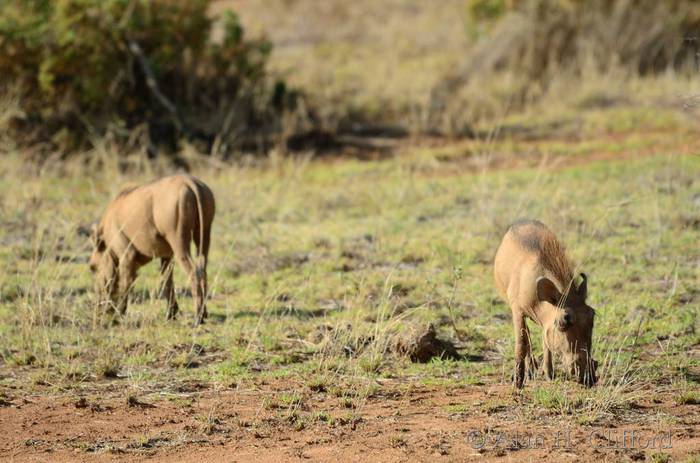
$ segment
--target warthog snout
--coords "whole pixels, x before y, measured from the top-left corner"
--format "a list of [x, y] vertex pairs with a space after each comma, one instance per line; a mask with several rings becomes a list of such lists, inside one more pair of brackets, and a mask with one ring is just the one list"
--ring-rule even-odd
[[597, 373], [598, 362], [590, 357], [586, 352], [580, 352], [582, 353], [575, 354], [569, 357], [569, 371], [572, 377], [573, 377], [581, 384], [587, 387], [593, 387], [597, 382]]
[[583, 355], [578, 366], [578, 374], [579, 383], [584, 385], [587, 387], [593, 387], [597, 381], [597, 377], [596, 373], [598, 362]]

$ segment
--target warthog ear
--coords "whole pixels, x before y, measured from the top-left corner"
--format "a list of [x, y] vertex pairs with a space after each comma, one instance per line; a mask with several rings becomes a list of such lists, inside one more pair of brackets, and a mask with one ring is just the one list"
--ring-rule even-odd
[[560, 292], [555, 285], [551, 280], [545, 277], [539, 277], [536, 282], [537, 297], [540, 302], [548, 302], [556, 306], [562, 298], [562, 296]]
[[587, 296], [587, 275], [584, 273], [580, 273], [580, 276], [582, 280], [578, 287], [577, 291], [581, 297], [585, 300]]

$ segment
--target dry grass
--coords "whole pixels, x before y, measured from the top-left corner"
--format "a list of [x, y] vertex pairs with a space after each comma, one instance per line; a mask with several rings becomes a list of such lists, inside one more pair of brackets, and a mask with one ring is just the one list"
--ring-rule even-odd
[[[199, 166], [199, 175], [212, 185], [222, 205], [217, 217], [210, 275], [212, 324], [203, 330], [192, 330], [189, 300], [181, 296], [182, 315], [178, 324], [165, 323], [163, 302], [155, 299], [157, 266], [146, 267], [136, 285], [133, 308], [119, 326], [107, 326], [94, 306], [86, 260], [90, 245], [77, 229], [97, 217], [107, 199], [126, 183], [138, 180], [116, 168], [105, 154], [105, 170], [88, 178], [79, 163], [44, 166], [39, 175], [15, 157], [5, 158], [2, 213], [5, 272], [1, 278], [3, 331], [11, 342], [3, 352], [6, 365], [32, 365], [24, 372], [61, 387], [113, 377], [128, 378], [135, 387], [151, 382], [155, 366], [181, 378], [214, 376], [222, 385], [245, 381], [262, 371], [275, 375], [309, 371], [333, 384], [336, 378], [358, 379], [367, 385], [375, 375], [400, 374], [408, 359], [396, 357], [392, 346], [410, 325], [434, 322], [440, 335], [464, 347], [463, 354], [492, 356], [504, 373], [499, 380], [508, 383], [512, 350], [507, 312], [491, 287], [490, 268], [493, 248], [509, 222], [521, 216], [539, 217], [556, 229], [582, 267], [591, 274], [592, 304], [600, 310], [596, 330], [598, 359], [603, 362], [601, 394], [590, 396], [602, 415], [629, 393], [647, 388], [645, 362], [630, 361], [661, 335], [672, 341], [665, 354], [675, 366], [677, 349], [696, 342], [696, 319], [675, 301], [695, 301], [692, 289], [697, 277], [689, 250], [698, 229], [694, 228], [697, 162], [691, 157], [667, 156], [623, 162], [599, 163], [558, 171], [556, 177], [542, 169], [474, 174], [458, 171], [465, 155], [419, 150], [390, 161], [366, 164], [350, 161], [334, 165], [290, 159], [274, 161], [274, 168]], [[489, 144], [488, 152], [515, 148], [509, 143]], [[309, 333], [327, 326], [323, 340], [310, 340]], [[137, 179], [158, 175], [160, 167], [153, 166]], [[625, 140], [633, 150], [638, 142], [634, 137]], [[183, 286], [182, 275], [177, 270], [176, 284]]]
[[[215, 3], [214, 15], [228, 6], [235, 7], [248, 31], [267, 35], [275, 46], [270, 65], [308, 95], [310, 106], [327, 129], [348, 128], [353, 122], [394, 123], [418, 133], [437, 131], [450, 135], [499, 134], [500, 126], [510, 120], [529, 120], [535, 113], [541, 122], [574, 121], [573, 127], [578, 127], [577, 112], [614, 106], [644, 111], [666, 108], [671, 105], [697, 118], [694, 101], [700, 90], [694, 75], [671, 71], [641, 78], [629, 69], [635, 65], [616, 63], [608, 43], [599, 44], [611, 58], [604, 67], [585, 56], [594, 51], [585, 44], [607, 36], [602, 33], [574, 33], [580, 52], [575, 52], [576, 67], [550, 65], [545, 81], [539, 81], [515, 65], [497, 63], [534, 59], [535, 52], [521, 50], [522, 44], [539, 41], [525, 37], [533, 27], [531, 16], [514, 22], [528, 24], [524, 32], [507, 24], [519, 14], [511, 13], [499, 27], [505, 31], [482, 32], [484, 40], [479, 44], [470, 36], [467, 5], [461, 1], [440, 2], [439, 6], [419, 1], [327, 1], [320, 8], [317, 2], [307, 0], [260, 2], [223, 0]], [[609, 26], [640, 40], [654, 32], [648, 28], [635, 31], [614, 24]], [[625, 16], [618, 14], [610, 19], [611, 23]], [[552, 20], [551, 29], [564, 26]]]

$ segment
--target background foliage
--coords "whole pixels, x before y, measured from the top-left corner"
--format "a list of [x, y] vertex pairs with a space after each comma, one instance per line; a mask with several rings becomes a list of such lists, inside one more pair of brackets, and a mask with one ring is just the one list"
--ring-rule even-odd
[[[700, 30], [700, 5], [689, 0], [643, 1], [619, 0], [449, 0], [436, 7], [411, 1], [386, 0], [377, 4], [293, 1], [250, 2], [203, 0], [180, 2], [165, 0], [34, 0], [3, 3], [0, 7], [0, 94], [15, 105], [0, 118], [0, 126], [14, 141], [44, 153], [68, 153], [107, 143], [121, 153], [181, 152], [181, 141], [190, 142], [196, 152], [224, 156], [244, 152], [266, 153], [271, 148], [315, 151], [348, 147], [340, 138], [348, 135], [402, 137], [408, 134], [471, 137], [493, 130], [504, 118], [551, 106], [553, 101], [569, 101], [591, 82], [608, 91], [598, 101], [636, 100], [642, 97], [629, 81], [672, 73], [678, 82], [697, 74]], [[270, 35], [249, 39], [235, 10], [262, 20], [251, 27]]]
[[[670, 71], [692, 76], [698, 72], [700, 44], [700, 3], [686, 0], [649, 1], [611, 0], [472, 0], [468, 2], [465, 24], [468, 36], [474, 41], [461, 65], [435, 86], [431, 95], [429, 125], [444, 129], [447, 121], [448, 131], [469, 132], [472, 125], [484, 118], [493, 119], [494, 113], [502, 115], [504, 106], [510, 111], [519, 111], [546, 96], [553, 82], [565, 80], [575, 87], [575, 83], [615, 72], [627, 79], [636, 76], [656, 75]], [[455, 96], [476, 83], [481, 93], [492, 97], [481, 112], [472, 100], [471, 108], [464, 108], [463, 100]], [[485, 99], [477, 96], [476, 101]]]
[[265, 39], [247, 40], [235, 13], [228, 11], [216, 25], [207, 14], [210, 0], [180, 2], [165, 0], [32, 0], [20, 2], [4, 2], [0, 8], [0, 86], [19, 95], [22, 116], [14, 120], [14, 131], [28, 142], [48, 142], [52, 148], [68, 151], [84, 147], [87, 136], [107, 135], [120, 142], [141, 142], [152, 150], [157, 143], [173, 145], [181, 136], [206, 142], [205, 149], [210, 150], [218, 136], [218, 146], [235, 138], [242, 127], [262, 126], [270, 116], [268, 109], [272, 103], [282, 105], [284, 86], [267, 81], [266, 64], [271, 47]]

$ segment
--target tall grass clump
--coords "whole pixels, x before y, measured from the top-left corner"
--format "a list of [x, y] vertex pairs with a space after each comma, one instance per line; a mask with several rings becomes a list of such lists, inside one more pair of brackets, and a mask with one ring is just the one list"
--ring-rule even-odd
[[614, 73], [623, 79], [672, 72], [688, 77], [697, 71], [700, 60], [700, 5], [690, 0], [641, 1], [619, 0], [526, 0], [514, 2], [503, 0], [473, 0], [469, 2], [466, 28], [475, 43], [468, 51], [463, 65], [434, 88], [431, 100], [430, 117], [433, 125], [449, 124], [452, 131], [460, 131], [481, 120], [499, 119], [506, 113], [520, 110], [543, 98], [554, 83], [564, 80], [572, 92], [579, 83], [592, 77]]

